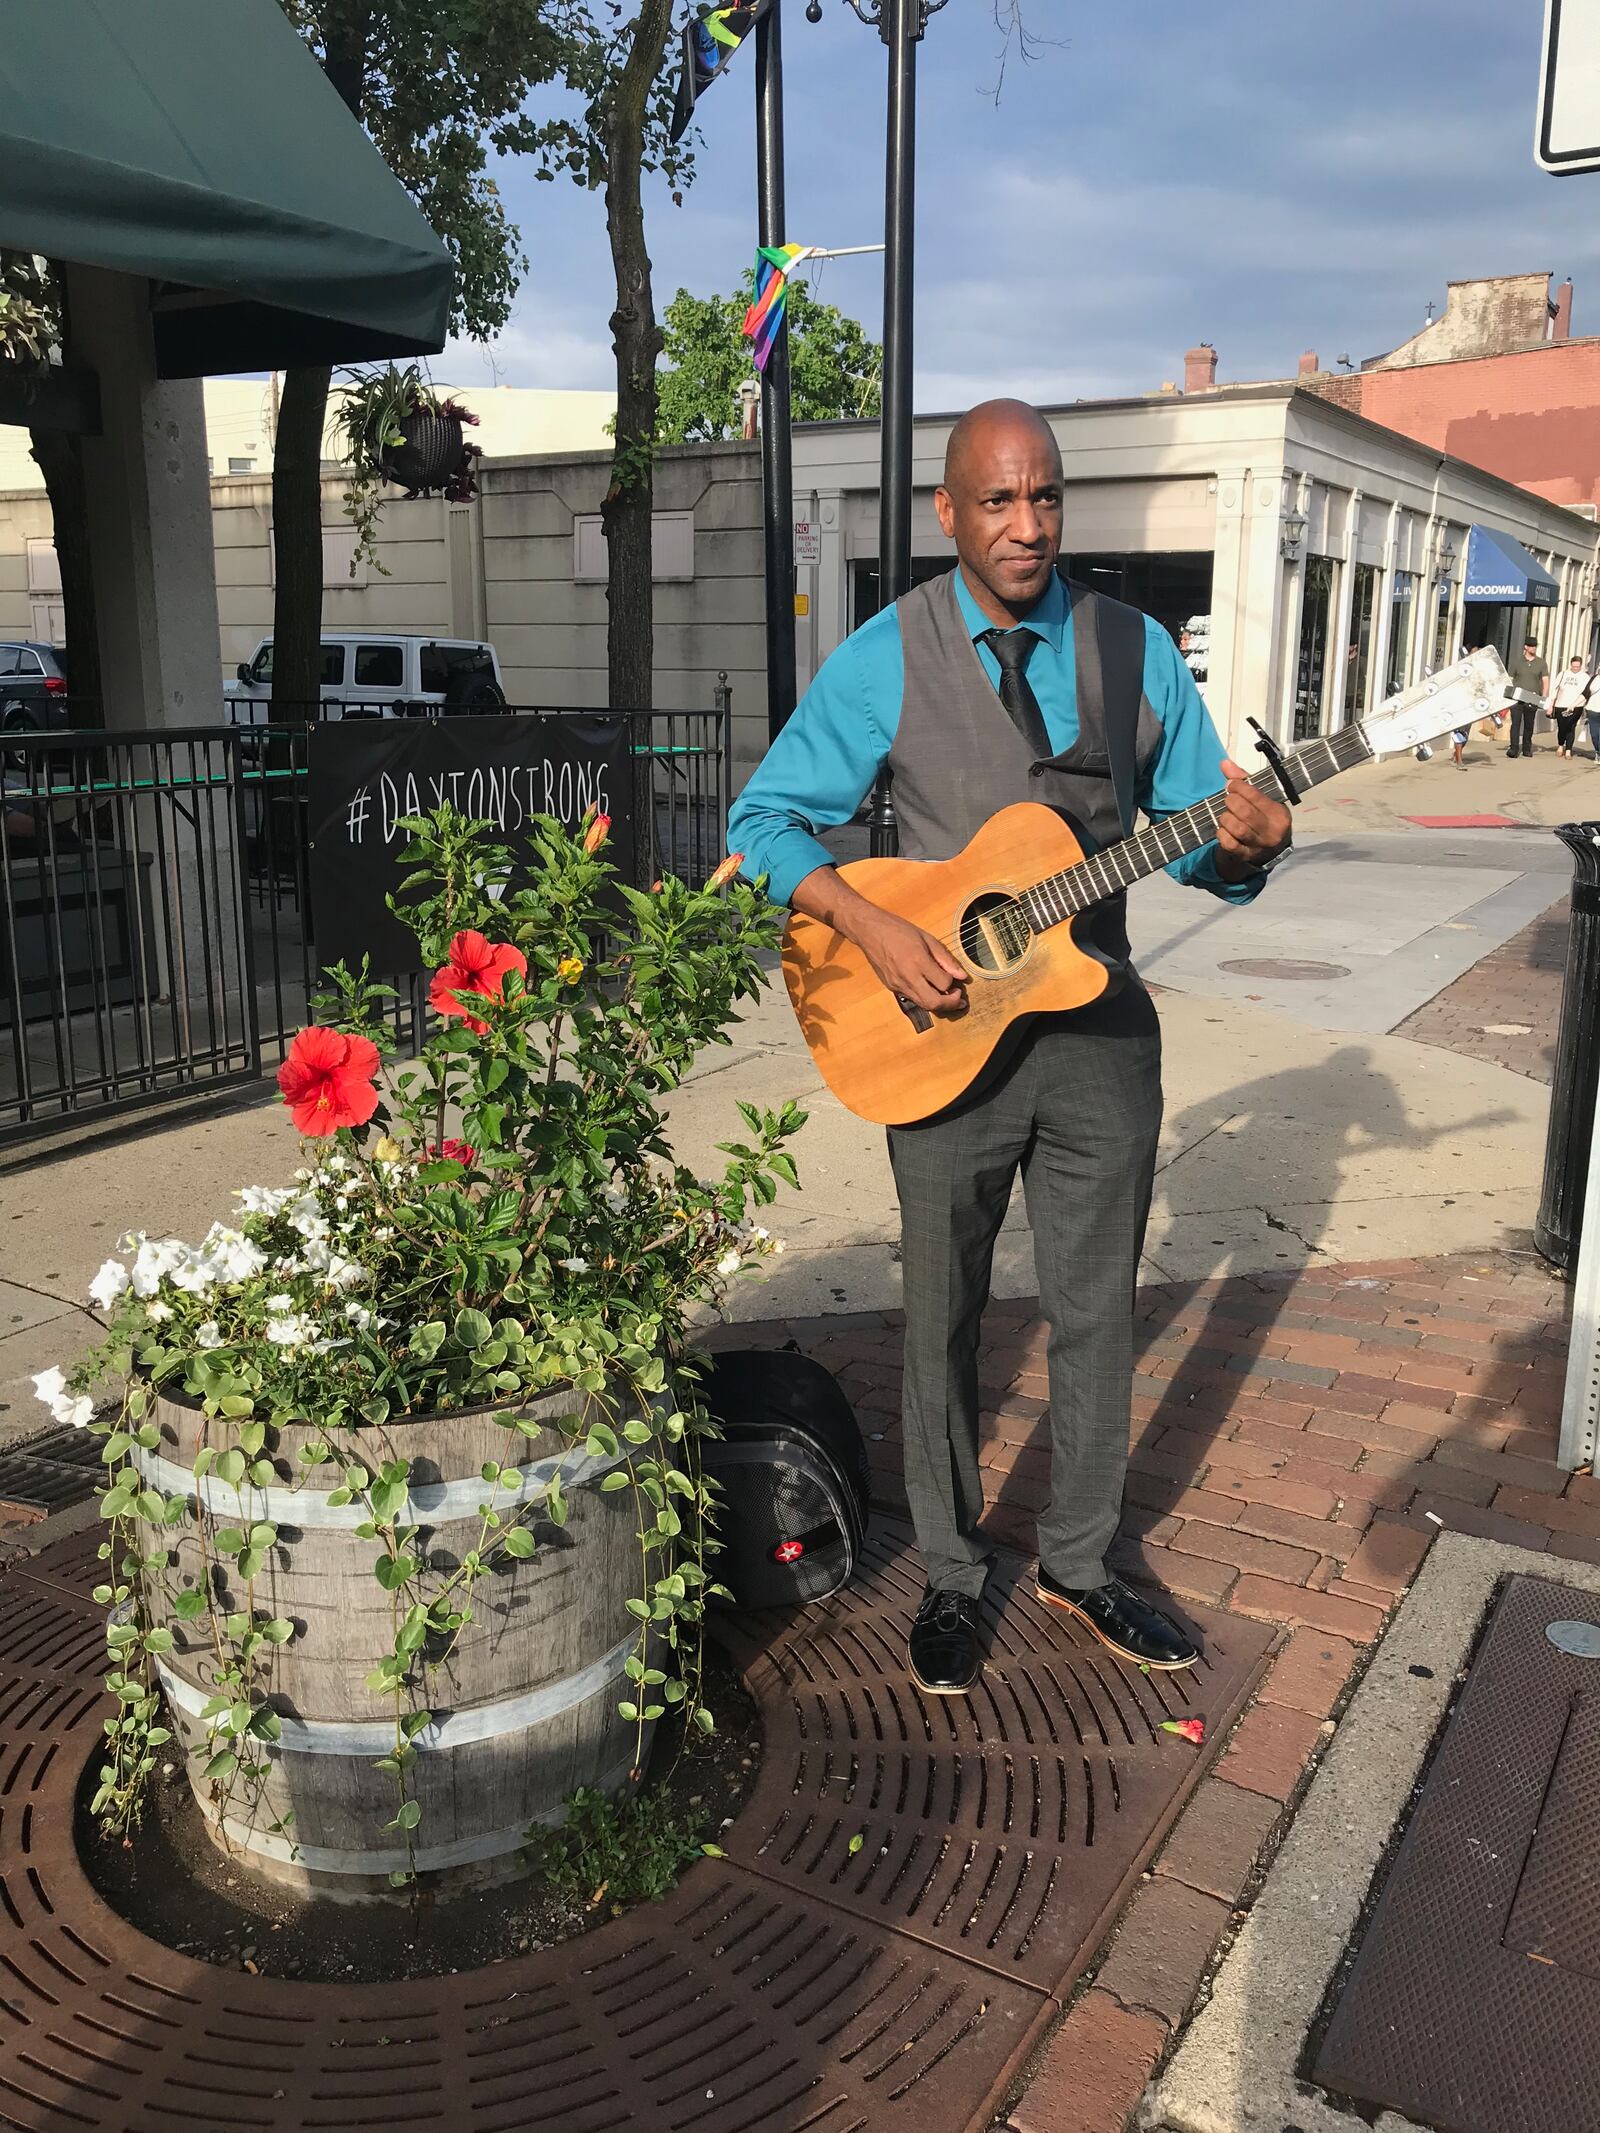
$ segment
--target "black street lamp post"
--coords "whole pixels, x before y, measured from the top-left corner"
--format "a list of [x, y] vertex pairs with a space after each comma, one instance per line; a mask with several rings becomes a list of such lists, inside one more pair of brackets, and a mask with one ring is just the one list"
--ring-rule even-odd
[[[885, 176], [885, 250], [881, 443], [879, 568], [880, 602], [886, 607], [911, 588], [913, 298], [916, 50], [932, 17], [948, 0], [846, 0], [861, 21], [877, 29], [888, 51], [888, 103]], [[869, 815], [872, 856], [893, 856], [899, 847], [896, 821], [887, 774], [875, 783]]]
[[[796, 699], [794, 589], [795, 580], [790, 368], [787, 327], [776, 336], [761, 382], [761, 445], [763, 470], [765, 586], [769, 740], [775, 739], [794, 710]], [[786, 241], [781, 26], [781, 0], [774, 0], [756, 29], [758, 244], [777, 247]]]

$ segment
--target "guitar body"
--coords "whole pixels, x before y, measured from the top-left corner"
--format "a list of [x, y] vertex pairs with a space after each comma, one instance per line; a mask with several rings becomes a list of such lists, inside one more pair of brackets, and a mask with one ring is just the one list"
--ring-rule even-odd
[[950, 945], [970, 973], [962, 1011], [911, 1019], [856, 946], [821, 921], [794, 912], [784, 937], [782, 969], [799, 1025], [824, 1080], [847, 1109], [875, 1123], [903, 1125], [928, 1118], [954, 1104], [981, 1080], [1018, 1026], [1032, 1017], [1085, 1006], [1105, 991], [1114, 974], [1104, 958], [1074, 936], [1088, 918], [1027, 934], [1006, 921], [1004, 906], [1038, 882], [1079, 862], [1086, 849], [1068, 821], [1048, 806], [1021, 802], [997, 813], [956, 857], [941, 863], [876, 858], [847, 864], [839, 871], [857, 892]]

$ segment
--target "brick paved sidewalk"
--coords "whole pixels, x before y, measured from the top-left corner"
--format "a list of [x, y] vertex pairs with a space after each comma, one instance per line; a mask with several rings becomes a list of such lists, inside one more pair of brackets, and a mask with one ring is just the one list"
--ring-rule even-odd
[[[1123, 1917], [1100, 1963], [1042, 2054], [1009, 2122], [1015, 2133], [1121, 2133], [1233, 1921], [1260, 1854], [1271, 1849], [1369, 1649], [1442, 1527], [1600, 1562], [1600, 1479], [1562, 1474], [1553, 1465], [1564, 1373], [1566, 1291], [1534, 1257], [1468, 1255], [1430, 1261], [1373, 1263], [1142, 1289], [1126, 1529], [1115, 1560], [1127, 1577], [1284, 1627], [1285, 1643], [1265, 1684]], [[1028, 1549], [1045, 1495], [1045, 1330], [1027, 1301], [990, 1307], [980, 1365], [990, 1528], [997, 1538]], [[838, 1372], [859, 1409], [884, 1507], [904, 1508], [899, 1478], [900, 1323], [897, 1313], [720, 1328], [716, 1345], [796, 1342]]]
[[1396, 1027], [1394, 1034], [1508, 1068], [1546, 1085], [1551, 1083], [1569, 927], [1569, 899], [1564, 894], [1527, 927], [1497, 948]]

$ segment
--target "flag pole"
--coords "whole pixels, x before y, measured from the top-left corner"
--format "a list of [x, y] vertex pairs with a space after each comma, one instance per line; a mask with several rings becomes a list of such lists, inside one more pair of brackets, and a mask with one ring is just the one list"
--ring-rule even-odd
[[[790, 371], [787, 320], [780, 325], [761, 379], [761, 445], [764, 509], [765, 621], [769, 740], [777, 738], [796, 704], [795, 585]], [[772, 0], [756, 27], [756, 117], [759, 244], [778, 247], [786, 241], [781, 26], [781, 0]]]

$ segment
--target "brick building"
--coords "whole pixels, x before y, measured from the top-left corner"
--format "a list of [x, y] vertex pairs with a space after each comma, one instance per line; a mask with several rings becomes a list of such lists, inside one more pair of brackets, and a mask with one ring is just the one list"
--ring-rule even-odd
[[[1322, 370], [1314, 352], [1302, 356], [1294, 383], [1371, 421], [1499, 476], [1556, 503], [1594, 515], [1600, 508], [1600, 337], [1571, 335], [1572, 287], [1569, 279], [1552, 293], [1548, 272], [1449, 283], [1445, 309], [1409, 341], [1352, 369]], [[1217, 389], [1215, 349], [1204, 343], [1186, 354], [1185, 392]]]

